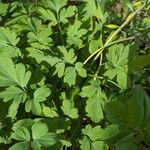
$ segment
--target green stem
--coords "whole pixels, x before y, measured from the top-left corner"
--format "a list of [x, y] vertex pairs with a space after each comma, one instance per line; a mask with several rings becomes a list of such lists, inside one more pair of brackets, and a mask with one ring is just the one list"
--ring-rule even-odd
[[[107, 45], [106, 47], [108, 47], [115, 44], [125, 42], [126, 41], [135, 39], [137, 37], [128, 37], [128, 38], [117, 40]], [[103, 52], [105, 48], [103, 49], [95, 56], [94, 61], [97, 60], [97, 59], [102, 52]]]
[[[105, 46], [109, 45], [109, 44], [118, 33], [132, 20], [135, 16], [135, 14], [136, 16], [138, 12], [142, 10], [145, 6], [145, 4], [144, 4], [135, 11], [129, 15], [124, 23], [114, 32], [110, 38], [106, 41]], [[94, 60], [95, 60], [100, 56], [101, 52], [99, 52], [95, 58]]]
[[94, 77], [105, 80], [113, 84], [119, 88], [122, 89], [118, 84], [111, 80], [107, 79], [104, 78], [104, 77], [92, 75], [89, 74], [89, 76], [93, 77], [96, 78]]
[[106, 42], [103, 47], [102, 47], [89, 56], [84, 62], [85, 65], [94, 55], [96, 55], [95, 60], [101, 55], [101, 51], [103, 51], [106, 47], [110, 46], [110, 43], [112, 46], [111, 42], [114, 38], [127, 24], [133, 19], [135, 15], [137, 15], [138, 12], [142, 10], [145, 6], [145, 4], [144, 4], [135, 11], [129, 15], [124, 23], [114, 32]]
[[135, 39], [135, 37], [127, 37], [129, 38], [120, 39], [115, 41], [111, 43], [106, 46], [105, 45], [100, 48], [93, 53], [85, 60], [83, 64], [85, 65], [91, 58], [99, 52], [112, 45], [122, 42]]
[[142, 6], [137, 9], [137, 10], [130, 14], [122, 25], [117, 29], [107, 41], [105, 44], [105, 45], [109, 44], [118, 33], [131, 21], [135, 16], [135, 14], [136, 16], [138, 12], [142, 10], [145, 6], [145, 4], [142, 5]]
[[101, 53], [101, 55], [98, 68], [96, 73], [95, 76], [94, 81], [98, 75], [101, 65], [102, 65], [103, 53]]

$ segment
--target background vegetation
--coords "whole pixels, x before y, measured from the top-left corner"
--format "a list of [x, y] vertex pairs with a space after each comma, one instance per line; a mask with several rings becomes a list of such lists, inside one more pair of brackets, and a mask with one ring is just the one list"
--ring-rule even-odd
[[150, 144], [150, 70], [149, 66], [150, 62], [150, 6], [149, 1], [143, 0], [132, 1], [128, 0], [84, 0], [80, 1], [62, 0], [1, 0], [0, 5], [0, 150], [8, 150], [66, 150], [150, 150]]

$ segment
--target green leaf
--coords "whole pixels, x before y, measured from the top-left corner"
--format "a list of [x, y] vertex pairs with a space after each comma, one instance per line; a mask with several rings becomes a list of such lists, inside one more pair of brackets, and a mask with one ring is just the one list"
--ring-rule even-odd
[[89, 140], [94, 141], [101, 140], [101, 139], [103, 135], [104, 131], [101, 127], [100, 129], [100, 126], [97, 126], [93, 128], [92, 129], [91, 125], [88, 125], [84, 128], [86, 129], [82, 129], [82, 133], [85, 135], [86, 135], [91, 139]]
[[[41, 66], [37, 67], [33, 72], [32, 70], [32, 77], [31, 81], [33, 78], [34, 82], [35, 83], [39, 86], [42, 87], [40, 86], [44, 86], [45, 82], [46, 79], [44, 74], [43, 71], [45, 72], [44, 68], [45, 70], [45, 66]], [[37, 75], [38, 73], [38, 77]]]
[[33, 114], [38, 115], [42, 115], [42, 107], [40, 103], [44, 101], [46, 101], [47, 97], [51, 94], [51, 90], [45, 86], [43, 86], [39, 88], [34, 92], [34, 96], [32, 100], [27, 100], [25, 107], [26, 112], [28, 112], [32, 111]]
[[61, 118], [55, 117], [56, 118], [41, 119], [41, 121], [43, 121], [48, 125], [50, 132], [54, 132], [58, 134], [63, 133], [67, 130], [71, 129], [70, 128], [70, 123], [71, 123], [69, 119], [65, 118]]
[[29, 148], [29, 143], [27, 142], [21, 142], [17, 143], [10, 147], [8, 150], [28, 150]]
[[140, 88], [136, 87], [136, 88], [132, 90], [132, 95], [130, 99], [128, 99], [127, 104], [128, 118], [127, 125], [129, 128], [133, 128], [133, 129], [139, 126], [143, 120], [144, 115], [144, 111], [143, 100], [142, 101], [143, 96], [140, 90]]
[[91, 120], [97, 123], [98, 122], [102, 119], [103, 119], [104, 115], [103, 117], [102, 102], [103, 99], [101, 97], [101, 93], [97, 92], [98, 93], [94, 93], [96, 94], [94, 95], [87, 100], [86, 107], [87, 116], [91, 118]]
[[75, 65], [75, 68], [78, 73], [81, 77], [87, 77], [87, 75], [86, 71], [83, 67], [83, 64], [81, 62], [77, 62]]
[[129, 55], [129, 46], [128, 44], [125, 48], [123, 44], [118, 44], [120, 45], [114, 45], [110, 47], [107, 54], [106, 53], [106, 57], [108, 61], [107, 65], [106, 63], [106, 68], [108, 68], [108, 66], [112, 68], [115, 68], [120, 66], [121, 67], [125, 67], [123, 66], [127, 65], [127, 63]]
[[129, 87], [129, 81], [127, 73], [121, 69], [118, 69], [117, 74], [117, 81], [119, 85], [122, 89], [127, 89], [125, 88]]
[[97, 126], [93, 128], [92, 129], [91, 125], [88, 125], [84, 128], [86, 129], [82, 129], [82, 133], [85, 135], [83, 139], [80, 141], [81, 147], [82, 150], [97, 150], [101, 149], [103, 150], [107, 150], [108, 148], [107, 144], [106, 144], [102, 141], [100, 141], [104, 135], [104, 130], [99, 127], [101, 126]]
[[91, 54], [97, 50], [98, 50], [99, 45], [100, 47], [100, 42], [97, 40], [91, 40], [89, 44], [89, 50], [90, 54]]
[[58, 140], [64, 145], [62, 146], [70, 147], [72, 145], [71, 142], [61, 139]]
[[59, 79], [60, 78], [64, 75], [65, 67], [65, 63], [64, 62], [60, 62], [55, 65], [56, 69], [54, 73], [54, 76], [57, 72], [58, 74]]
[[73, 118], [78, 118], [78, 109], [73, 107], [75, 106], [74, 105], [72, 101], [65, 99], [67, 100], [63, 100], [62, 107], [61, 107], [65, 115], [70, 116], [68, 117], [75, 119]]
[[100, 84], [101, 83], [97, 80], [92, 80], [91, 83], [91, 85], [83, 87], [82, 90], [83, 91], [79, 94], [83, 97], [88, 97], [88, 99], [86, 103], [87, 104], [86, 107], [87, 116], [91, 117], [92, 121], [96, 122], [96, 123], [100, 121], [102, 118], [103, 120], [103, 112], [102, 107], [103, 99], [103, 95], [101, 91]]
[[65, 70], [64, 82], [68, 83], [69, 85], [70, 86], [75, 85], [76, 73], [76, 71], [74, 67], [67, 67]]
[[21, 127], [22, 128], [23, 127], [27, 127], [25, 128], [30, 129], [34, 122], [32, 119], [21, 119], [19, 120], [13, 124], [13, 129], [12, 127], [13, 131], [14, 131]]
[[136, 144], [129, 142], [119, 142], [114, 146], [116, 146], [116, 150], [137, 150], [137, 148]]
[[27, 48], [27, 49], [29, 53], [29, 57], [33, 58], [38, 62], [36, 63], [40, 63], [39, 64], [43, 62], [47, 62], [49, 65], [53, 66], [60, 61], [60, 59], [56, 57], [53, 57], [47, 54], [46, 54], [39, 50], [34, 48]]
[[41, 7], [39, 7], [38, 10], [41, 15], [42, 15], [43, 19], [52, 21], [51, 24], [52, 25], [56, 25], [57, 24], [57, 20], [56, 17], [52, 11], [45, 9]]
[[27, 85], [27, 84], [31, 76], [31, 72], [29, 71], [26, 72], [25, 67], [23, 64], [17, 64], [16, 67], [16, 75], [17, 79], [23, 88], [24, 87]]
[[144, 122], [149, 122], [150, 120], [150, 108], [149, 110], [150, 104], [150, 99], [148, 94], [142, 89], [140, 90], [142, 94], [143, 92], [143, 97], [144, 105], [143, 103], [144, 111]]
[[20, 50], [17, 48], [15, 48], [12, 46], [1, 43], [0, 46], [0, 53], [1, 57], [5, 57], [10, 58], [17, 57], [21, 55]]
[[32, 100], [27, 100], [25, 106], [25, 108], [26, 112], [30, 112], [32, 109]]
[[108, 150], [109, 149], [107, 144], [106, 144], [102, 141], [96, 141], [92, 143], [91, 146], [91, 150], [100, 150], [98, 149], [103, 150]]
[[1, 2], [0, 5], [0, 16], [4, 16], [7, 12], [7, 10], [9, 6], [9, 5]]
[[144, 113], [143, 96], [142, 89], [137, 86], [132, 89], [130, 97], [126, 97], [129, 99], [125, 101], [127, 102], [125, 103], [118, 100], [114, 100], [110, 102], [106, 103], [105, 108], [106, 115], [108, 120], [112, 123], [116, 123], [125, 126], [126, 128], [133, 129], [141, 125], [142, 122], [144, 118]]
[[86, 20], [90, 17], [93, 18], [91, 17], [96, 17], [102, 21], [102, 23], [105, 23], [107, 16], [107, 14], [104, 14], [102, 10], [100, 2], [93, 0], [86, 0], [86, 6], [83, 11], [84, 12], [86, 13], [84, 17], [85, 21]]
[[85, 137], [81, 140], [80, 141], [81, 147], [80, 145], [81, 150], [90, 150], [91, 145], [90, 147], [91, 144], [89, 139], [88, 138], [88, 137], [84, 136]]
[[[108, 78], [112, 80], [117, 75], [117, 70], [116, 69], [110, 69], [108, 70], [104, 73], [104, 76], [107, 76]], [[118, 79], [119, 79], [119, 78]], [[119, 80], [118, 80], [119, 81]]]
[[[67, 0], [59, 0], [55, 1], [54, 0], [50, 1], [46, 1], [45, 3], [47, 4], [46, 7], [48, 6], [49, 8], [50, 9], [46, 9], [46, 10], [42, 8], [40, 8], [38, 9], [41, 14], [44, 18], [44, 19], [52, 21], [50, 24], [52, 24], [49, 26], [54, 25], [55, 25], [59, 22], [66, 23], [69, 21], [67, 20], [70, 16], [71, 17], [75, 14], [76, 8], [75, 6], [70, 6], [66, 8], [62, 8], [67, 4]], [[54, 10], [54, 14], [53, 12]]]
[[15, 101], [20, 100], [20, 103], [24, 97], [25, 99], [25, 91], [24, 91], [17, 87], [13, 86], [6, 88], [6, 90], [0, 93], [0, 98], [4, 99], [2, 100], [6, 102], [13, 99]]
[[54, 117], [58, 117], [58, 115], [55, 109], [49, 107], [45, 107], [45, 105], [42, 110], [44, 115], [44, 116], [54, 118]]
[[37, 140], [33, 140], [35, 141], [31, 142], [31, 148], [34, 150], [41, 150], [41, 146], [38, 142]]
[[108, 101], [105, 105], [105, 110], [107, 118], [111, 123], [117, 123], [121, 124], [119, 123], [123, 124], [121, 123], [125, 124], [127, 122], [127, 118], [126, 116], [127, 112], [126, 105], [123, 103], [119, 101], [114, 101], [116, 100], [109, 102]]
[[45, 86], [38, 88], [34, 93], [34, 101], [38, 102], [42, 102], [45, 101], [47, 97], [51, 94], [51, 90]]
[[14, 99], [8, 110], [8, 114], [7, 117], [11, 117], [13, 120], [15, 118], [18, 112], [19, 107], [22, 99], [16, 99], [15, 101]]
[[0, 27], [0, 43], [3, 45], [9, 45], [15, 47], [19, 41], [21, 39], [17, 38], [17, 34], [9, 29], [9, 28]]
[[32, 129], [32, 133], [33, 139], [38, 139], [45, 135], [47, 133], [48, 133], [49, 128], [48, 128], [47, 124], [39, 122], [35, 122], [37, 123], [33, 124]]
[[47, 133], [43, 136], [37, 140], [32, 141], [34, 142], [38, 142], [41, 146], [45, 146], [48, 147], [53, 145], [57, 143], [58, 140], [55, 133], [49, 133], [51, 132]]
[[30, 141], [30, 133], [26, 127], [19, 127], [19, 129], [18, 127], [12, 135], [13, 138], [19, 141]]
[[17, 87], [12, 86], [8, 88], [6, 88], [6, 90], [0, 93], [0, 98], [2, 98], [4, 102], [6, 102], [12, 100], [13, 100], [11, 105], [10, 106], [8, 110], [8, 114], [7, 116], [12, 118], [13, 119], [14, 119], [18, 111], [18, 110], [20, 103], [24, 102], [26, 99], [26, 95], [25, 91], [24, 91]]
[[19, 85], [21, 84], [17, 82], [19, 81], [17, 79], [14, 65], [11, 59], [5, 58], [1, 58], [0, 56], [0, 84], [1, 88], [3, 86], [18, 85], [19, 84]]
[[[30, 108], [33, 108], [29, 111], [33, 111], [31, 112], [36, 115], [41, 115], [42, 111], [41, 104], [39, 102], [32, 100], [31, 103], [32, 107]], [[30, 105], [27, 106], [30, 107]]]
[[59, 46], [58, 48], [63, 55], [64, 56], [63, 59], [65, 62], [72, 64], [76, 61], [77, 57], [76, 57], [73, 49], [70, 49], [68, 52], [64, 46]]
[[142, 56], [138, 56], [134, 59], [129, 62], [129, 64], [131, 71], [141, 71], [143, 67], [150, 64], [150, 55], [140, 55]]
[[74, 24], [72, 25], [70, 25], [69, 29], [68, 27], [67, 36], [68, 36], [67, 39], [67, 43], [70, 45], [74, 45], [79, 47], [79, 48], [83, 47], [81, 38], [87, 33], [87, 30], [85, 29], [81, 29], [81, 22], [77, 20], [76, 20]]
[[30, 31], [32, 31], [28, 33], [27, 38], [28, 36], [28, 41], [31, 46], [38, 49], [44, 49], [49, 48], [49, 46], [52, 40], [49, 36], [51, 35], [51, 29], [49, 28], [45, 28], [47, 27], [43, 26], [41, 20], [39, 20], [36, 18], [31, 18], [33, 19], [29, 21]]
[[49, 129], [47, 124], [46, 123], [36, 122], [32, 127], [32, 134], [33, 138], [32, 147], [37, 147], [37, 145], [40, 149], [41, 146], [46, 146], [46, 147], [54, 145], [57, 141], [57, 138], [55, 133], [52, 133], [48, 132]]
[[[144, 5], [144, 0], [133, 3], [129, 0], [45, 0], [18, 0], [14, 1], [2, 0], [0, 2], [0, 149], [5, 150], [9, 149], [16, 150], [59, 150], [70, 149], [93, 150], [145, 150], [150, 148], [150, 100], [149, 96], [150, 70], [149, 64], [150, 64], [149, 52], [150, 48], [150, 31], [149, 33], [150, 21], [149, 16], [150, 4]], [[93, 56], [96, 51], [104, 46], [105, 48], [103, 55], [101, 55], [100, 62], [96, 61]], [[122, 28], [127, 23], [131, 24], [125, 29]], [[111, 38], [115, 33], [114, 29], [117, 29], [118, 34]], [[86, 59], [90, 59], [89, 63], [85, 64]], [[100, 70], [96, 72], [99, 67], [99, 62], [101, 65]], [[127, 22], [134, 17], [135, 16], [134, 20]], [[121, 30], [116, 26], [120, 26]], [[124, 25], [121, 25], [125, 21]]]
[[63, 55], [62, 60], [61, 60], [55, 65], [56, 69], [54, 73], [54, 76], [57, 72], [58, 73], [58, 77], [60, 77], [64, 76], [64, 74], [66, 70], [65, 69], [65, 65], [66, 67], [67, 63], [71, 64], [75, 64], [74, 63], [76, 60], [77, 59], [74, 53], [74, 50], [72, 49], [71, 48], [68, 52], [64, 46], [59, 46], [58, 48]]
[[83, 87], [81, 93], [79, 94], [83, 97], [88, 97], [89, 98], [93, 96], [96, 92], [100, 90], [101, 92], [100, 86], [100, 82], [98, 81], [94, 81], [92, 80], [90, 84], [91, 85], [85, 86]]
[[53, 0], [51, 1], [47, 1], [47, 6], [48, 4], [49, 8], [53, 9], [57, 14], [63, 6], [64, 7], [67, 3], [67, 0], [56, 0], [58, 1]]
[[102, 132], [101, 140], [105, 140], [112, 139], [118, 135], [119, 135], [120, 131], [118, 125], [119, 124], [112, 124], [110, 125], [109, 125], [105, 128], [103, 134]]
[[28, 82], [30, 78], [31, 74], [28, 70], [28, 72], [25, 72], [25, 66], [22, 64], [17, 64], [16, 67], [16, 69], [11, 59], [7, 58], [1, 58], [0, 56], [0, 86], [2, 87], [14, 85], [17, 85], [23, 88], [24, 87], [25, 87]]
[[106, 62], [105, 68], [108, 70], [103, 74], [107, 76], [108, 76], [109, 80], [110, 79], [116, 78], [114, 77], [117, 76], [117, 81], [119, 85], [122, 89], [127, 89], [125, 88], [129, 87], [130, 82], [129, 79], [127, 71], [128, 71], [128, 59], [129, 55], [130, 45], [127, 45], [126, 47], [122, 44], [118, 44], [120, 45], [114, 45], [110, 47], [107, 54], [106, 53], [106, 57], [108, 61], [109, 62]]
[[119, 26], [115, 24], [107, 24], [106, 27], [112, 29], [117, 29]]
[[60, 12], [60, 17], [59, 21], [63, 23], [67, 23], [68, 22], [68, 18], [74, 16], [74, 15], [76, 11], [76, 7], [74, 6], [70, 6], [67, 8], [63, 8]]

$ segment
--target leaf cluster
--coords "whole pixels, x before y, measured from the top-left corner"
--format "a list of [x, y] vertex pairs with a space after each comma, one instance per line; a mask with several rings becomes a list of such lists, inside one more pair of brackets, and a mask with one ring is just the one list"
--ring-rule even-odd
[[130, 2], [129, 0], [121, 0], [116, 2], [115, 0], [85, 0], [81, 1], [61, 0], [42, 0], [38, 1], [26, 0], [23, 1], [18, 0], [14, 1], [4, 1], [0, 2], [0, 149], [5, 150], [50, 150], [72, 150], [76, 149], [87, 150], [146, 150], [150, 149], [150, 95], [149, 90], [150, 78], [149, 74], [150, 54], [150, 5], [147, 0]]

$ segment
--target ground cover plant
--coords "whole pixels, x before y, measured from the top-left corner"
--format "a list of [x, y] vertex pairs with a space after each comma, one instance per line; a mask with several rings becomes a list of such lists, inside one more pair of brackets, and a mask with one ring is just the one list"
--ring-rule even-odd
[[0, 5], [0, 149], [3, 150], [150, 150], [150, 42], [150, 5], [148, 0], [139, 0], [135, 1], [127, 0], [56, 0], [1, 0]]

